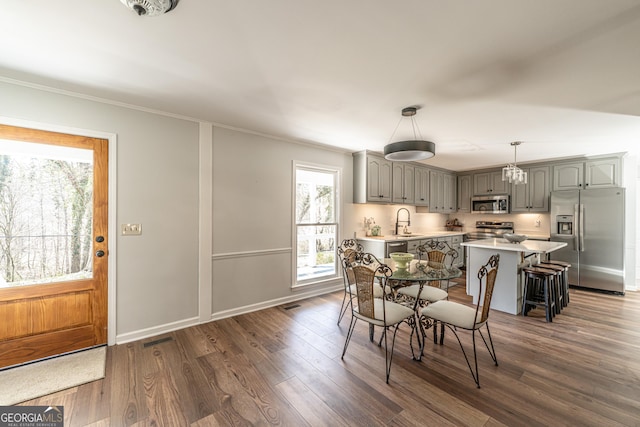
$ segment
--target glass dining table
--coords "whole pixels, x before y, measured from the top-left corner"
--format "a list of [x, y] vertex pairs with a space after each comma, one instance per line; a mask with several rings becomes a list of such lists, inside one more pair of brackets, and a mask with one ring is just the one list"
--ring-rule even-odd
[[[385, 258], [384, 263], [391, 269], [392, 273], [390, 276], [378, 275], [376, 276], [385, 290], [385, 297], [395, 302], [410, 306], [415, 312], [415, 317], [411, 325], [412, 329], [410, 337], [410, 346], [414, 360], [420, 360], [422, 355], [416, 356], [413, 345], [413, 340], [414, 332], [418, 343], [418, 348], [422, 348], [421, 341], [425, 339], [426, 335], [426, 331], [431, 325], [424, 325], [420, 318], [420, 311], [422, 307], [420, 296], [424, 287], [437, 282], [445, 282], [462, 276], [462, 270], [454, 266], [445, 266], [444, 264], [418, 260], [407, 264], [399, 264], [390, 258]], [[415, 285], [419, 285], [418, 298], [408, 298], [404, 296], [400, 296], [397, 292], [401, 287]], [[420, 333], [415, 333], [416, 327], [420, 329]]]

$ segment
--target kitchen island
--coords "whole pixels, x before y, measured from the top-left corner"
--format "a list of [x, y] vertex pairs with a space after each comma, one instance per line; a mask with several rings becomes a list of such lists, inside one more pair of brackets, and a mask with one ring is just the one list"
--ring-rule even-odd
[[522, 302], [523, 276], [520, 268], [538, 262], [545, 255], [566, 246], [565, 242], [559, 242], [528, 240], [520, 243], [511, 243], [503, 238], [491, 238], [461, 243], [462, 246], [468, 248], [467, 261], [467, 294], [473, 296], [474, 305], [478, 300], [478, 283], [477, 274], [481, 266], [485, 264], [490, 257], [495, 254], [500, 254], [499, 266], [492, 299], [491, 308], [497, 310], [512, 314], [520, 314]]

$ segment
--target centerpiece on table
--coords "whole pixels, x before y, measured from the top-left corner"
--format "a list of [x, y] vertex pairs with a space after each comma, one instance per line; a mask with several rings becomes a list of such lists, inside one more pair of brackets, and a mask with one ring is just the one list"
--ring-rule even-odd
[[409, 276], [409, 263], [414, 259], [414, 254], [402, 252], [394, 252], [389, 255], [394, 262], [396, 267], [396, 272], [393, 274], [396, 276]]

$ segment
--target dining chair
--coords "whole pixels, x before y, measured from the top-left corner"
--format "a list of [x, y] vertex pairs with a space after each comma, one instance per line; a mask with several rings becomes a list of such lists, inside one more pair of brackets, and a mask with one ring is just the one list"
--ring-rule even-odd
[[[340, 261], [343, 272], [344, 294], [337, 324], [339, 325], [342, 319], [355, 297], [356, 289], [354, 276], [352, 268], [357, 254], [363, 252], [363, 248], [361, 244], [357, 243], [355, 239], [345, 239], [341, 244], [338, 251]], [[383, 286], [378, 283], [374, 283], [374, 298], [382, 298], [384, 293]], [[375, 266], [369, 266], [369, 268], [375, 268]]]
[[[352, 268], [355, 282], [355, 296], [351, 305], [352, 317], [341, 358], [344, 359], [348, 346], [353, 334], [357, 321], [361, 320], [369, 324], [370, 328], [376, 326], [383, 327], [383, 332], [379, 345], [384, 341], [385, 359], [386, 383], [389, 383], [390, 372], [396, 335], [400, 324], [405, 322], [415, 328], [415, 313], [413, 309], [392, 301], [387, 298], [379, 298], [374, 295], [376, 276], [383, 281], [382, 286], [386, 286], [386, 279], [392, 275], [391, 267], [379, 262], [373, 254], [367, 253], [357, 253], [355, 264]], [[389, 349], [389, 334], [390, 330], [394, 331], [391, 337], [391, 346]]]
[[342, 304], [340, 309], [339, 316], [337, 323], [339, 325], [344, 315], [351, 304], [355, 293], [355, 288], [352, 267], [355, 261], [356, 253], [363, 251], [363, 247], [354, 239], [344, 239], [338, 249], [338, 254], [343, 274], [344, 292]]
[[[433, 268], [451, 268], [455, 260], [458, 256], [458, 252], [451, 248], [449, 244], [444, 241], [430, 240], [417, 247], [418, 259], [415, 264], [416, 268], [421, 268], [421, 266], [427, 266]], [[416, 284], [398, 288], [397, 293], [401, 298], [417, 300], [420, 307], [424, 307], [428, 303], [444, 300], [448, 298], [448, 291], [441, 289], [441, 281], [431, 281], [423, 286]], [[445, 287], [448, 288], [448, 281]]]
[[[478, 299], [475, 307], [446, 300], [437, 301], [424, 307], [421, 312], [421, 320], [430, 319], [435, 322], [440, 322], [448, 327], [453, 332], [457, 339], [475, 383], [480, 389], [476, 345], [476, 331], [479, 333], [495, 365], [498, 367], [498, 363], [488, 324], [490, 306], [499, 264], [499, 253], [490, 257], [487, 263], [480, 267], [477, 275], [479, 288]], [[474, 357], [474, 370], [472, 367], [466, 352], [457, 332], [458, 329], [472, 331], [472, 337]], [[480, 329], [484, 326], [486, 328], [488, 341]], [[444, 344], [444, 327], [440, 339], [440, 345]]]

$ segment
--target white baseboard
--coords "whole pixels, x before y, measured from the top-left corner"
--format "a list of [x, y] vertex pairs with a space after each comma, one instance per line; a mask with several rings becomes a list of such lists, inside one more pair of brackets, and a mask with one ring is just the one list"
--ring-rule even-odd
[[[308, 298], [334, 292], [343, 288], [343, 284], [340, 284], [332, 287], [312, 290], [305, 292], [301, 292], [285, 297], [224, 311], [212, 314], [209, 321], [214, 321], [252, 312]], [[144, 339], [181, 329], [200, 324], [198, 316], [191, 318], [162, 325], [122, 334], [116, 336], [116, 344], [121, 344]]]
[[116, 336], [116, 344], [122, 344], [151, 337], [196, 325], [200, 322], [197, 316], [189, 319], [186, 319], [136, 331], [122, 334]]
[[213, 321], [248, 313], [300, 300], [333, 292], [344, 288], [344, 285], [340, 284], [329, 288], [325, 287], [320, 289], [311, 290], [303, 293], [301, 292], [285, 297], [246, 306], [218, 312], [211, 315], [211, 320]]

